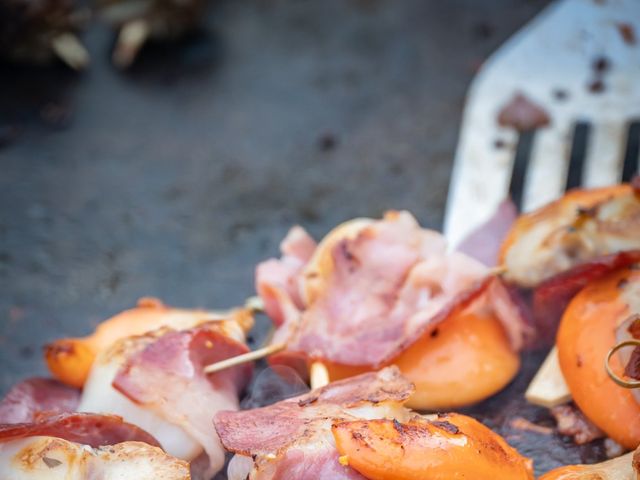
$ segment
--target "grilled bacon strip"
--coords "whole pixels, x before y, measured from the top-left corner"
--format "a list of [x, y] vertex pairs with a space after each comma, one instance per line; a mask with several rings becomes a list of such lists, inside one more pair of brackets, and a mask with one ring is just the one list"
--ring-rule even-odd
[[224, 312], [217, 312], [200, 309], [184, 309], [167, 306], [160, 299], [149, 297], [140, 298], [135, 307], [124, 311], [100, 323], [93, 333], [85, 337], [58, 339], [48, 344], [45, 349], [45, 359], [52, 374], [63, 383], [78, 388], [82, 388], [97, 355], [117, 341], [124, 338], [142, 334], [165, 327], [181, 330], [192, 328], [209, 321], [216, 320], [236, 321], [245, 332], [253, 326], [253, 318], [250, 310], [239, 308]]
[[374, 373], [368, 373], [333, 383], [304, 395], [279, 402], [270, 406], [241, 412], [219, 412], [213, 420], [224, 447], [236, 454], [229, 466], [228, 475], [230, 480], [271, 480], [276, 479], [299, 480], [316, 479], [357, 480], [401, 480], [413, 478], [446, 479], [454, 478], [453, 472], [459, 472], [478, 480], [497, 478], [508, 480], [533, 480], [530, 463], [509, 446], [498, 436], [469, 417], [453, 414], [432, 418], [420, 417], [402, 406], [414, 389], [395, 366]]
[[52, 379], [38, 378], [32, 378], [21, 382], [14, 386], [0, 403], [0, 424], [32, 422], [41, 413], [57, 414], [75, 411], [80, 400], [80, 391], [62, 384]]
[[[258, 266], [256, 278], [257, 289], [278, 328], [273, 342], [288, 342], [288, 352], [273, 359], [308, 357], [346, 365], [378, 368], [388, 362], [454, 312], [483, 297], [490, 306], [496, 306], [493, 295], [501, 288], [488, 283], [488, 269], [479, 262], [459, 253], [447, 253], [445, 239], [436, 232], [422, 229], [408, 212], [388, 212], [382, 220], [356, 219], [338, 227], [323, 239], [309, 259], [311, 243], [305, 235], [295, 235], [305, 243], [304, 254], [297, 257], [296, 268], [285, 269], [293, 263], [283, 244], [283, 257], [280, 261], [272, 259]], [[530, 331], [515, 308], [510, 308], [507, 315], [499, 315], [506, 310], [497, 307], [497, 313], [509, 335], [514, 351], [520, 349]], [[510, 298], [501, 292], [500, 306], [504, 307]], [[290, 251], [293, 238], [290, 234], [285, 243]]]
[[81, 411], [111, 412], [121, 416], [127, 421], [138, 425], [156, 437], [164, 449], [173, 456], [190, 461], [194, 460], [205, 452], [208, 460], [204, 475], [213, 476], [224, 465], [224, 453], [210, 421], [218, 410], [233, 410], [238, 408], [238, 395], [252, 376], [252, 364], [246, 364], [206, 376], [203, 371], [205, 365], [249, 351], [245, 344], [243, 331], [234, 320], [207, 322], [185, 330], [162, 329], [140, 336], [121, 339], [97, 356], [85, 387], [79, 407]]
[[225, 449], [244, 457], [234, 459], [229, 471], [229, 480], [243, 478], [248, 474], [250, 479], [273, 479], [334, 478], [338, 480], [360, 480], [364, 477], [352, 470], [339, 464], [331, 432], [332, 421], [342, 419], [356, 419], [363, 415], [369, 418], [383, 418], [389, 415], [400, 418], [405, 414], [402, 404], [413, 391], [412, 385], [401, 376], [396, 367], [373, 373], [369, 373], [334, 383], [301, 396], [285, 400], [263, 408], [237, 412], [219, 412], [214, 419], [214, 425]]
[[132, 424], [123, 421], [121, 417], [114, 415], [110, 415], [86, 413], [66, 413], [57, 415], [49, 415], [43, 414], [30, 423], [0, 424], [0, 442], [4, 442], [22, 438], [38, 436], [50, 436], [64, 439], [73, 442], [98, 447], [128, 441], [134, 441], [143, 442], [153, 446], [159, 446], [157, 440], [147, 432]]

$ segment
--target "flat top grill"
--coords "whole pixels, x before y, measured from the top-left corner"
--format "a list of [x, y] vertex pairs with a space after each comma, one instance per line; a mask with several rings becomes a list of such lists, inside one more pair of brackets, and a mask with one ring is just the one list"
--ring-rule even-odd
[[[0, 395], [22, 377], [47, 374], [41, 359], [41, 346], [56, 337], [85, 335], [101, 320], [131, 305], [141, 296], [154, 295], [173, 305], [221, 308], [237, 304], [253, 293], [253, 269], [257, 261], [276, 254], [278, 243], [292, 224], [301, 223], [318, 238], [342, 220], [363, 215], [378, 216], [388, 208], [408, 208], [426, 227], [440, 227], [466, 88], [481, 61], [548, 2], [511, 0], [444, 2], [361, 0], [257, 1], [221, 1], [212, 6], [206, 29], [174, 47], [158, 45], [146, 48], [139, 63], [128, 74], [110, 67], [108, 47], [114, 36], [103, 26], [95, 25], [85, 38], [94, 61], [88, 73], [79, 77], [61, 67], [37, 69], [0, 66], [0, 274]], [[515, 383], [498, 396], [469, 410], [534, 459], [539, 472], [563, 463], [600, 460], [604, 455], [601, 442], [578, 448], [562, 438], [513, 429], [511, 419], [517, 417], [553, 426], [545, 410], [524, 404], [523, 391], [544, 356], [543, 352], [524, 355], [522, 371]], [[259, 318], [253, 344], [259, 343], [267, 330], [267, 320]]]

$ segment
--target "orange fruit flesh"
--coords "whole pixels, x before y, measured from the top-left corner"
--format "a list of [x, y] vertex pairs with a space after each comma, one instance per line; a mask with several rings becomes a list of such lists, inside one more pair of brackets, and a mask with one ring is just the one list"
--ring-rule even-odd
[[[389, 364], [396, 364], [405, 376], [415, 384], [416, 391], [407, 403], [409, 407], [420, 410], [438, 410], [455, 408], [479, 402], [498, 392], [510, 382], [519, 370], [520, 358], [511, 348], [503, 328], [498, 320], [492, 314], [476, 312], [464, 312], [443, 322], [432, 332], [424, 335]], [[336, 380], [356, 375], [365, 372], [366, 368], [327, 363], [330, 379]]]
[[158, 299], [145, 298], [140, 300], [137, 307], [122, 312], [99, 324], [94, 333], [85, 337], [60, 339], [53, 342], [46, 346], [45, 353], [45, 359], [48, 367], [52, 374], [63, 383], [78, 388], [82, 388], [98, 353], [118, 340], [129, 336], [138, 335], [166, 326], [178, 327], [183, 324], [187, 328], [205, 320], [212, 315], [204, 310], [186, 310], [171, 308], [164, 305]]
[[[557, 344], [560, 366], [575, 402], [584, 414], [610, 437], [628, 449], [635, 449], [640, 443], [640, 406], [635, 400], [631, 391], [616, 385], [608, 376], [604, 367], [605, 358], [608, 352], [616, 343], [615, 334], [616, 327], [632, 313], [620, 293], [621, 282], [640, 282], [640, 271], [627, 268], [615, 272], [597, 281], [591, 283], [575, 296], [563, 315], [557, 337]], [[620, 375], [623, 367], [617, 356], [613, 356], [611, 365]]]
[[403, 424], [389, 420], [362, 420], [338, 423], [331, 428], [341, 460], [370, 480], [409, 480], [413, 479], [446, 480], [471, 478], [475, 480], [533, 480], [530, 461], [521, 456], [498, 435], [471, 418], [457, 414], [448, 414], [433, 421], [417, 418]]

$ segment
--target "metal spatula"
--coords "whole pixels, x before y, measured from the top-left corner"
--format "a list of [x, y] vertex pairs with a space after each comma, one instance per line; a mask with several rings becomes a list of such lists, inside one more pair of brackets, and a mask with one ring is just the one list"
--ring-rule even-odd
[[[638, 169], [640, 129], [640, 0], [560, 0], [550, 6], [515, 35], [488, 60], [473, 82], [468, 97], [450, 186], [445, 222], [445, 233], [452, 245], [458, 244], [468, 233], [488, 219], [509, 193], [521, 210], [528, 211], [553, 200], [569, 188], [580, 186], [590, 187], [610, 184], [629, 179]], [[498, 118], [518, 95], [538, 108], [538, 114], [548, 117], [548, 125], [538, 128], [519, 130], [498, 124]]]

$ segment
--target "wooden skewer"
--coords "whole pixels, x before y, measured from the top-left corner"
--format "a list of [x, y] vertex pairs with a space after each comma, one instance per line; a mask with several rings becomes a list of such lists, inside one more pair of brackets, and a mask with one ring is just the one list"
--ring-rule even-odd
[[322, 362], [316, 361], [311, 364], [310, 371], [310, 385], [312, 390], [318, 388], [325, 386], [330, 383], [329, 373], [326, 366]]
[[[266, 346], [257, 350], [226, 359], [207, 366], [203, 369], [205, 374], [214, 373], [229, 368], [260, 359], [285, 349], [287, 344], [278, 343]], [[316, 361], [311, 364], [310, 369], [310, 384], [312, 389], [320, 388], [330, 383], [329, 374], [327, 368], [322, 362]], [[255, 296], [247, 299], [244, 306], [254, 312], [264, 312], [264, 303], [260, 297]]]
[[287, 345], [283, 344], [272, 344], [257, 350], [226, 359], [207, 366], [203, 369], [206, 374], [218, 372], [225, 369], [260, 359], [267, 356], [280, 351], [284, 349]]
[[253, 296], [248, 298], [245, 302], [244, 306], [249, 309], [256, 313], [263, 313], [265, 310], [264, 302], [261, 297], [257, 296]]
[[503, 274], [507, 272], [507, 267], [503, 265], [493, 267], [489, 270], [489, 274], [498, 276]]
[[151, 32], [150, 27], [147, 21], [142, 19], [137, 19], [124, 24], [120, 30], [112, 58], [115, 65], [120, 68], [127, 68], [132, 64], [140, 50], [148, 38]]
[[66, 64], [74, 70], [83, 70], [89, 63], [89, 54], [86, 49], [80, 41], [77, 36], [70, 32], [66, 32], [54, 38], [51, 43], [51, 47], [55, 54]]

